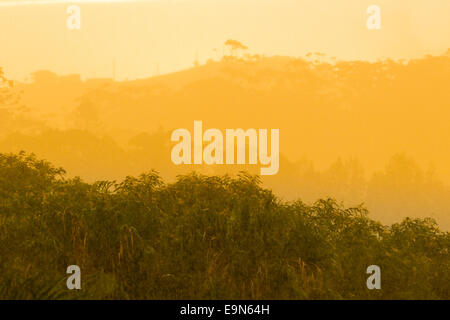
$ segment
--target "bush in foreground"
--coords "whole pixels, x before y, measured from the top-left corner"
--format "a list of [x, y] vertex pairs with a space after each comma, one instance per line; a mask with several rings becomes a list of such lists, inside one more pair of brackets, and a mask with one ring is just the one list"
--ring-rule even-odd
[[[319, 200], [311, 206], [299, 201], [287, 203], [280, 200], [269, 190], [263, 188], [258, 177], [243, 173], [236, 177], [191, 175], [181, 176], [173, 183], [164, 183], [155, 171], [120, 181], [105, 181], [89, 184], [77, 178], [67, 179], [64, 171], [25, 153], [15, 154], [0, 154], [0, 288], [0, 299], [289, 299], [450, 299], [450, 235], [441, 231], [431, 219], [406, 219], [402, 222], [388, 227], [371, 220], [363, 207], [345, 208], [332, 199]], [[66, 286], [66, 267], [73, 264], [80, 266], [82, 273], [82, 291], [69, 291]], [[366, 268], [371, 264], [380, 265], [382, 273], [382, 290], [368, 290], [366, 286]]]

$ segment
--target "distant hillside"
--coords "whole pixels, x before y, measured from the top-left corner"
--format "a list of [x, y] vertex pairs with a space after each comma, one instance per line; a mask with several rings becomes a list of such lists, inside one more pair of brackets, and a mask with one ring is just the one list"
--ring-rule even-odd
[[450, 142], [448, 128], [450, 97], [448, 78], [450, 71], [450, 55], [431, 56], [409, 61], [336, 61], [320, 53], [312, 53], [305, 58], [246, 56], [242, 58], [229, 57], [179, 72], [135, 81], [117, 82], [107, 79], [82, 79], [78, 76], [59, 76], [47, 71], [36, 72], [31, 83], [17, 83], [14, 89], [20, 96], [20, 103], [1, 110], [0, 152], [16, 152], [23, 150], [32, 152], [68, 169], [70, 173], [89, 180], [122, 179], [125, 175], [155, 169], [165, 178], [170, 180], [194, 170], [209, 174], [235, 174], [241, 170], [256, 172], [251, 166], [175, 166], [170, 159], [170, 132], [177, 128], [192, 129], [194, 120], [202, 120], [205, 128], [280, 128], [280, 170], [277, 176], [263, 178], [265, 185], [286, 199], [301, 198], [309, 203], [328, 195], [351, 205], [365, 203], [375, 217], [387, 223], [397, 222], [406, 215], [417, 217], [435, 217], [444, 228], [450, 227]]

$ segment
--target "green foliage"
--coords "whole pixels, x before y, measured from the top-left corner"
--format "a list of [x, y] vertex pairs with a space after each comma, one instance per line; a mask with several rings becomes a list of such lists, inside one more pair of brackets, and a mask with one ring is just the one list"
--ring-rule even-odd
[[[24, 153], [0, 155], [0, 299], [394, 299], [450, 299], [450, 235], [440, 231], [431, 219], [406, 219], [401, 223], [386, 227], [369, 219], [363, 207], [345, 208], [332, 199], [320, 200], [311, 206], [299, 201], [291, 203], [283, 202], [262, 186], [258, 177], [243, 173], [234, 178], [193, 174], [180, 176], [175, 183], [167, 184], [154, 172], [127, 178], [123, 182], [105, 181], [89, 184], [77, 179], [65, 179], [64, 171]], [[82, 271], [82, 291], [68, 291], [65, 284], [67, 265], [78, 264]], [[380, 265], [382, 272], [382, 290], [368, 290], [366, 286], [366, 267], [373, 264]]]

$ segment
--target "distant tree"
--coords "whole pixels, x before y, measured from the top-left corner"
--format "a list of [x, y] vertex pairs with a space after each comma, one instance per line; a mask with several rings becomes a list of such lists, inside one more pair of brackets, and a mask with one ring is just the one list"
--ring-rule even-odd
[[90, 130], [95, 131], [98, 126], [100, 125], [100, 121], [99, 112], [95, 105], [88, 99], [82, 99], [82, 100], [76, 109], [76, 122], [77, 126], [86, 130]]
[[235, 56], [236, 52], [237, 52], [240, 50], [248, 50], [248, 47], [236, 40], [235, 40], [230, 39], [225, 42], [225, 46], [227, 46], [230, 50], [231, 55], [234, 56]]
[[13, 93], [12, 95], [11, 89], [13, 86], [13, 81], [6, 78], [4, 74], [3, 68], [0, 67], [0, 106], [6, 104], [13, 98]]

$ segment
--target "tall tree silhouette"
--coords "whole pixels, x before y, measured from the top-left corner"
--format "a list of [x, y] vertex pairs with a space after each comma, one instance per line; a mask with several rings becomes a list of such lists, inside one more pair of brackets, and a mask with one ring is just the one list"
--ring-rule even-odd
[[230, 39], [225, 42], [225, 46], [226, 46], [230, 48], [230, 52], [232, 56], [236, 56], [234, 55], [240, 50], [248, 50], [248, 47], [236, 40], [235, 40]]
[[13, 87], [13, 82], [12, 80], [8, 80], [4, 74], [3, 68], [0, 67], [0, 106], [2, 106], [8, 103], [13, 97], [13, 95], [10, 89]]

